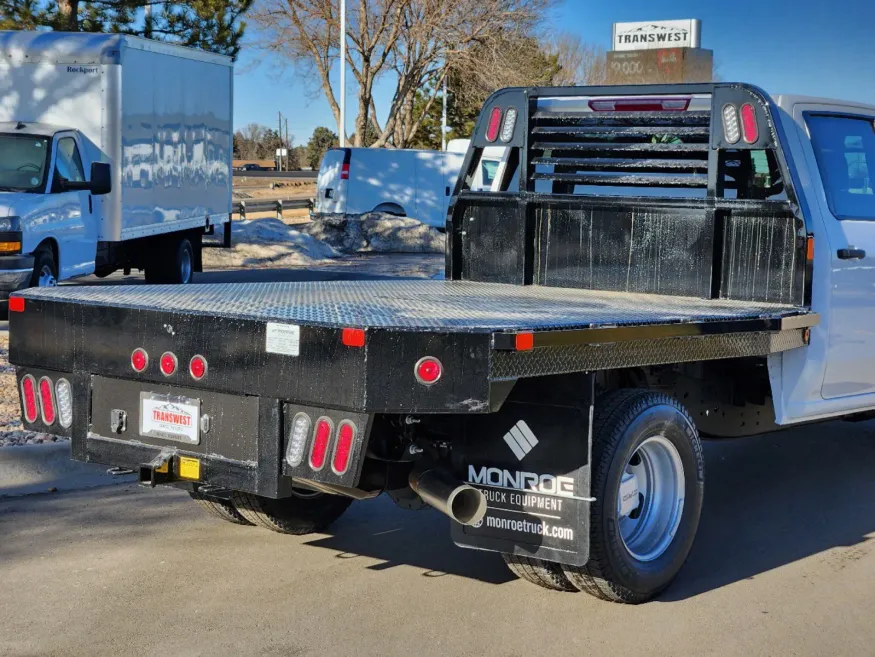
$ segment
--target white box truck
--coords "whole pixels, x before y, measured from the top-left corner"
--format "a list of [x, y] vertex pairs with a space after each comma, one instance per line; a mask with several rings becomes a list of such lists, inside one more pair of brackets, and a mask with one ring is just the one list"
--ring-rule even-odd
[[130, 36], [77, 33], [0, 32], [0, 300], [21, 287], [55, 285], [58, 281], [91, 274], [103, 276], [119, 269], [142, 269], [150, 282], [185, 283], [200, 269], [202, 236], [231, 221], [232, 63], [228, 57]]

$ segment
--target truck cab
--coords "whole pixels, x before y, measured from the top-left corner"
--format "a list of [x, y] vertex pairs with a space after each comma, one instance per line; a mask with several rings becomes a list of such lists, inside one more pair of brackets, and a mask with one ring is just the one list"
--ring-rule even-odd
[[0, 124], [0, 230], [4, 234], [0, 246], [0, 299], [5, 300], [12, 291], [29, 286], [55, 286], [58, 281], [93, 271], [97, 239], [97, 222], [93, 215], [101, 209], [97, 197], [111, 192], [110, 165], [102, 161], [99, 149], [81, 133], [74, 129], [40, 123], [4, 122]]

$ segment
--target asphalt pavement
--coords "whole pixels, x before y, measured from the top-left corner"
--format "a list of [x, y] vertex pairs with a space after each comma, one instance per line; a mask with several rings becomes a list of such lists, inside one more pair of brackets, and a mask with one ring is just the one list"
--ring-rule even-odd
[[636, 608], [601, 602], [585, 595], [547, 592], [512, 577], [497, 554], [458, 549], [450, 542], [448, 520], [434, 511], [411, 512], [398, 509], [386, 498], [355, 503], [328, 533], [296, 538], [229, 524], [205, 515], [184, 493], [171, 489], [148, 490], [128, 485], [0, 500], [0, 655], [380, 655], [431, 656], [634, 655], [871, 655], [875, 644], [875, 448], [875, 425], [835, 422], [753, 438], [706, 443], [706, 501], [698, 539], [688, 562], [675, 584], [658, 600]]

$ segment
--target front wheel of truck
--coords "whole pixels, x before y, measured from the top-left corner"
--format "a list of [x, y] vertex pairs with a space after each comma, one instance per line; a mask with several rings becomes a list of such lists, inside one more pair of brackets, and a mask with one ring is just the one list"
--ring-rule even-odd
[[234, 506], [244, 518], [253, 524], [281, 533], [296, 535], [302, 535], [320, 531], [328, 527], [343, 514], [353, 501], [351, 498], [297, 489], [294, 489], [291, 498], [274, 499], [237, 491], [233, 492], [232, 501]]
[[647, 601], [668, 587], [683, 565], [692, 547], [703, 503], [704, 463], [701, 442], [691, 417], [677, 400], [665, 394], [639, 389], [625, 389], [606, 394], [596, 402], [592, 446], [592, 496], [590, 519], [590, 560], [583, 566], [564, 566], [565, 575], [578, 589], [607, 601], [635, 604]]

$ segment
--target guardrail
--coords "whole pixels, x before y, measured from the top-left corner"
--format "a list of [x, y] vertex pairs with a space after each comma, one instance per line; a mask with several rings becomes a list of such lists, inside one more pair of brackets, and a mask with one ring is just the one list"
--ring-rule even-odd
[[[242, 220], [247, 220], [247, 213], [259, 213], [275, 211], [277, 219], [282, 220], [284, 209], [302, 209], [311, 207], [311, 199], [293, 199], [259, 200], [252, 199], [233, 202], [231, 216], [232, 222], [235, 214]], [[203, 242], [205, 247], [218, 247], [231, 248], [231, 230], [224, 230], [222, 243]]]

